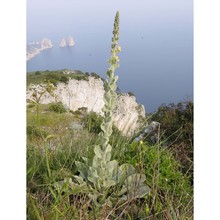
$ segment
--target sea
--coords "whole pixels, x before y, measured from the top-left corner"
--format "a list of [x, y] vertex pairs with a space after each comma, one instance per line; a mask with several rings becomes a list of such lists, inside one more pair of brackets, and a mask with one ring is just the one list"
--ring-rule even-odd
[[[163, 104], [176, 103], [180, 101], [193, 100], [193, 0], [187, 0], [91, 0], [31, 0], [27, 2], [27, 43], [34, 41], [41, 41], [44, 37], [52, 40], [53, 48], [43, 51], [27, 62], [27, 72], [35, 71], [69, 69], [78, 70], [89, 73], [94, 72], [105, 78], [107, 68], [109, 67], [108, 60], [110, 56], [112, 34], [114, 19], [116, 12], [120, 11], [120, 33], [119, 44], [123, 50], [118, 54], [120, 61], [120, 65], [116, 72], [119, 77], [118, 86], [121, 92], [132, 92], [136, 97], [138, 102], [144, 105], [147, 113], [155, 112], [159, 106]], [[63, 38], [67, 38], [73, 36], [75, 43], [75, 47], [68, 47], [60, 48], [59, 43]]]

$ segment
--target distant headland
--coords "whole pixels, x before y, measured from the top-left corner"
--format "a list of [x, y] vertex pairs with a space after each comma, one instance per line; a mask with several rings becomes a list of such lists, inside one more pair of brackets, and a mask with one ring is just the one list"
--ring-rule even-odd
[[31, 59], [41, 52], [45, 50], [53, 47], [51, 40], [44, 38], [46, 39], [44, 39], [40, 42], [34, 42], [32, 41], [31, 43], [27, 44], [26, 53], [26, 59], [27, 61]]
[[[27, 44], [26, 51], [26, 59], [27, 61], [33, 58], [38, 54], [39, 54], [43, 51], [49, 49], [53, 47], [52, 41], [48, 39], [45, 38], [39, 42], [37, 41], [33, 41]], [[73, 47], [75, 44], [74, 38], [71, 36], [67, 38], [68, 39], [63, 38], [60, 43], [59, 46], [60, 47]]]

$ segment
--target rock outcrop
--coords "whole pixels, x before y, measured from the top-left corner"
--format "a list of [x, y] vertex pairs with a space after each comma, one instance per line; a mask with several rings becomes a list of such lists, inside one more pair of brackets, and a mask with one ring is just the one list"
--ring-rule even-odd
[[73, 46], [75, 45], [75, 41], [74, 41], [73, 37], [69, 37], [67, 41], [68, 46], [72, 47]]
[[27, 43], [26, 58], [27, 61], [31, 59], [41, 52], [45, 50], [53, 47], [51, 40], [44, 38], [46, 39], [44, 39], [40, 42], [32, 42], [28, 44]]
[[67, 40], [63, 38], [60, 43], [59, 46], [60, 47], [64, 47], [68, 46], [71, 47], [75, 45], [75, 42], [73, 37], [69, 37]]
[[62, 39], [59, 45], [59, 47], [66, 47], [67, 45], [66, 40], [64, 39]]
[[[65, 107], [73, 111], [75, 111], [83, 107], [87, 108], [88, 112], [93, 111], [101, 115], [103, 115], [102, 109], [104, 105], [104, 90], [103, 81], [90, 76], [88, 81], [84, 80], [69, 79], [69, 81], [67, 84], [59, 83], [54, 91], [56, 98], [47, 93], [43, 95], [40, 101], [42, 104], [46, 104], [51, 103], [57, 101], [61, 101]], [[140, 127], [139, 121], [140, 117], [145, 117], [145, 111], [144, 106], [137, 103], [135, 96], [130, 96], [127, 94], [119, 94], [117, 98], [117, 104], [116, 108], [114, 112], [114, 123], [117, 128], [125, 134], [131, 135]], [[44, 84], [36, 85], [31, 84], [29, 87], [27, 93], [27, 99], [31, 99], [34, 91], [39, 93], [42, 91]]]

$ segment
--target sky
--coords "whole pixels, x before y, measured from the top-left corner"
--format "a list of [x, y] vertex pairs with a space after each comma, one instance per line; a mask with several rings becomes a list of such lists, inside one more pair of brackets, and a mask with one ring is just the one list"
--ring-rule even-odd
[[[135, 25], [143, 26], [143, 24], [148, 26], [153, 25], [153, 26], [157, 25], [161, 27], [166, 25], [170, 25], [174, 22], [182, 27], [182, 24], [191, 25], [192, 23], [192, 1], [190, 0], [147, 0], [108, 0], [110, 1], [102, 0], [31, 0], [27, 0], [27, 33], [29, 37], [39, 31], [39, 27], [46, 34], [54, 33], [60, 30], [62, 31], [62, 26], [70, 25], [73, 31], [81, 26], [81, 30], [85, 25], [89, 30], [94, 24], [91, 22], [95, 21], [101, 24], [105, 24], [107, 25], [112, 23], [112, 15], [119, 9], [121, 13], [121, 26], [125, 28], [131, 28]], [[74, 17], [74, 20], [69, 19]]]

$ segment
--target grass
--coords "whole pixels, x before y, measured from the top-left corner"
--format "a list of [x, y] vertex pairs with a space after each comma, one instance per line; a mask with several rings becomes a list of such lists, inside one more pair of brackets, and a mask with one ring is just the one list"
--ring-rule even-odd
[[94, 145], [99, 142], [98, 134], [90, 126], [96, 127], [93, 113], [89, 128], [85, 126], [80, 130], [71, 127], [71, 123], [82, 123], [84, 117], [88, 119], [89, 115], [85, 115], [85, 112], [76, 114], [67, 112], [59, 113], [49, 110], [50, 105], [39, 104], [39, 116], [40, 125], [36, 125], [36, 111], [34, 107], [27, 108], [27, 126], [30, 130], [27, 133], [27, 219], [104, 219], [104, 215], [111, 219], [193, 219], [193, 191], [188, 176], [181, 172], [180, 163], [175, 159], [173, 149], [171, 148], [163, 147], [164, 143], [150, 144], [147, 141], [142, 143], [131, 143], [131, 138], [122, 137], [120, 133], [114, 133], [110, 141], [113, 147], [113, 159], [117, 159], [121, 163], [132, 163], [138, 171], [144, 173], [147, 177], [147, 183], [151, 189], [151, 193], [145, 197], [134, 202], [128, 201], [123, 204], [115, 204], [113, 208], [105, 207], [94, 207], [87, 196], [79, 193], [78, 197], [72, 197], [71, 194], [60, 194], [53, 189], [52, 184], [55, 182], [78, 174], [75, 163], [82, 156], [92, 158], [94, 154], [93, 149]]

